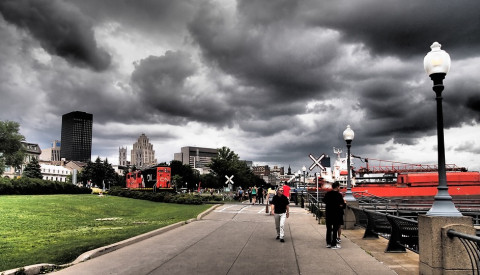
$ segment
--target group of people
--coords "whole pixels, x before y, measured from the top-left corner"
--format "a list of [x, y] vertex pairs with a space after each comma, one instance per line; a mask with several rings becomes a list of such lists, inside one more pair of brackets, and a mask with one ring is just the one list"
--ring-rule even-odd
[[245, 192], [244, 190], [240, 188], [237, 192], [236, 197], [241, 203], [244, 199], [248, 199], [250, 203], [254, 205], [257, 204], [264, 204], [266, 197], [268, 192], [263, 187], [259, 187], [253, 186], [255, 187], [249, 187]]
[[[339, 182], [332, 183], [332, 190], [326, 193], [322, 200], [325, 204], [326, 220], [326, 238], [327, 248], [336, 249], [342, 248], [340, 245], [341, 241], [341, 227], [343, 224], [343, 218], [344, 210], [346, 207], [346, 203], [342, 195], [339, 191]], [[286, 219], [289, 217], [289, 198], [284, 193], [284, 186], [278, 188], [276, 195], [274, 195], [270, 203], [270, 215], [274, 215], [276, 232], [278, 236], [275, 238], [280, 240], [280, 242], [284, 242], [284, 227]]]

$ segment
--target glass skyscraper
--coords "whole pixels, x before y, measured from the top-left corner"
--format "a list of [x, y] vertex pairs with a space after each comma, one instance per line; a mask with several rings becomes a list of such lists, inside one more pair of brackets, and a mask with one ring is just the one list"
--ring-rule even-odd
[[91, 160], [92, 136], [92, 131], [93, 115], [85, 112], [77, 111], [72, 112], [62, 116], [61, 145], [61, 158], [65, 158], [66, 160], [86, 162]]

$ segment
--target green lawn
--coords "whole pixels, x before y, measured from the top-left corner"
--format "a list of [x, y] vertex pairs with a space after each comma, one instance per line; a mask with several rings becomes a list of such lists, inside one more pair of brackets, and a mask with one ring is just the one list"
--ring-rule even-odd
[[70, 262], [84, 252], [181, 221], [195, 217], [212, 205], [186, 205], [161, 203], [110, 196], [101, 197], [94, 195], [24, 195], [22, 196], [0, 196], [0, 271], [33, 264], [42, 263], [62, 264]]

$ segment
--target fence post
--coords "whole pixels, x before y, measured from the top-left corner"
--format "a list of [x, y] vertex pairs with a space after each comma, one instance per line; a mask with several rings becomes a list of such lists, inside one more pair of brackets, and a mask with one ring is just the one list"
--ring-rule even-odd
[[[419, 240], [419, 274], [425, 275], [434, 274], [463, 274], [464, 270], [455, 270], [455, 265], [453, 265], [455, 254], [459, 251], [449, 251], [450, 247], [443, 247], [443, 240], [448, 237], [445, 232], [442, 232], [442, 228], [446, 228], [450, 229], [452, 225], [459, 226], [467, 226], [473, 228], [472, 218], [463, 216], [461, 217], [449, 217], [433, 216], [419, 215], [418, 218]], [[451, 244], [445, 241], [445, 244], [449, 245]]]

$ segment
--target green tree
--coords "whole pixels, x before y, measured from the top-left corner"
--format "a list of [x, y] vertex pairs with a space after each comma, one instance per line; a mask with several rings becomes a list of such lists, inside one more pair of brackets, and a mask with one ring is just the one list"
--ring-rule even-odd
[[85, 185], [90, 181], [92, 186], [96, 186], [99, 188], [103, 188], [103, 184], [105, 184], [105, 187], [108, 188], [112, 186], [118, 186], [122, 184], [125, 185], [123, 177], [118, 175], [115, 171], [112, 166], [106, 158], [103, 162], [98, 156], [95, 162], [88, 161], [86, 166], [80, 174], [78, 178]]
[[224, 186], [225, 180], [225, 176], [232, 177], [230, 176], [235, 175], [233, 180], [236, 186], [239, 182], [238, 181], [241, 177], [239, 170], [240, 165], [239, 164], [239, 159], [238, 155], [228, 148], [224, 146], [218, 150], [217, 158], [213, 158], [209, 166], [213, 174], [217, 179], [217, 183], [215, 188], [220, 188]]
[[102, 185], [104, 178], [105, 180], [105, 168], [99, 156], [97, 158], [93, 164], [92, 162], [93, 167], [92, 176], [91, 180], [93, 185], [98, 187], [101, 188], [102, 188], [103, 184]]
[[225, 186], [226, 176], [230, 177], [234, 175], [233, 181], [235, 187], [240, 187], [244, 188], [256, 185], [261, 186], [266, 184], [264, 180], [253, 174], [251, 170], [246, 164], [246, 162], [240, 160], [238, 155], [227, 147], [223, 147], [218, 150], [218, 154], [216, 158], [213, 158], [210, 164], [210, 168], [217, 181], [215, 188], [220, 188]]
[[34, 157], [26, 166], [24, 169], [22, 176], [30, 178], [35, 178], [42, 179], [43, 177], [41, 171], [41, 167], [39, 163], [38, 162], [37, 158]]
[[105, 172], [104, 177], [105, 187], [108, 188], [113, 185], [117, 185], [118, 179], [117, 174], [110, 163], [108, 163], [108, 160], [107, 157], [103, 163], [103, 168]]
[[179, 188], [185, 187], [187, 182], [188, 184], [188, 188], [193, 190], [200, 181], [200, 176], [197, 170], [192, 169], [189, 165], [183, 165], [182, 162], [174, 160], [170, 162], [172, 181], [175, 180], [176, 187]]
[[0, 121], [0, 175], [3, 175], [5, 165], [12, 166], [18, 169], [21, 165], [25, 157], [25, 150], [22, 145], [22, 141], [24, 141], [25, 137], [19, 133], [19, 129], [20, 125], [16, 122], [8, 121]]
[[89, 160], [87, 163], [87, 164], [83, 169], [77, 176], [79, 181], [82, 182], [83, 186], [87, 186], [89, 182], [90, 181], [91, 181], [93, 173], [93, 163]]

